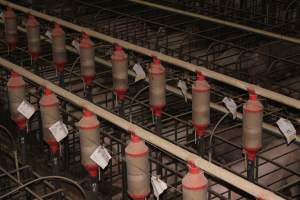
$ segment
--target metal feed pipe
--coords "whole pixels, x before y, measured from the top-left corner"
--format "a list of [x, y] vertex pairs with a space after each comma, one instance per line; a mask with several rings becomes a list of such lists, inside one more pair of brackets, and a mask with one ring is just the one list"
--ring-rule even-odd
[[5, 0], [0, 0], [0, 5], [8, 6], [16, 10], [26, 13], [31, 14], [37, 17], [51, 22], [55, 22], [63, 26], [76, 31], [81, 32], [85, 32], [92, 37], [111, 43], [117, 43], [127, 49], [149, 56], [155, 55], [161, 60], [165, 62], [193, 72], [200, 71], [207, 77], [211, 78], [218, 81], [228, 84], [246, 91], [249, 88], [253, 88], [257, 94], [264, 97], [300, 110], [300, 100], [295, 99], [266, 89], [253, 84], [248, 83], [214, 71], [195, 65], [167, 55], [141, 47], [125, 41], [117, 39], [101, 33], [95, 31], [89, 28], [83, 27], [69, 22], [31, 9], [15, 4], [9, 2]]
[[268, 31], [255, 28], [245, 25], [240, 24], [233, 22], [228, 21], [200, 14], [182, 10], [157, 4], [142, 0], [127, 0], [134, 3], [163, 10], [191, 17], [219, 24], [242, 30], [247, 31], [261, 35], [289, 42], [297, 44], [300, 44], [300, 39], [298, 38], [287, 36], [280, 34]]
[[[279, 136], [282, 137], [282, 134], [278, 127], [272, 125], [268, 123], [264, 122], [262, 125], [263, 129], [264, 129], [271, 132], [271, 133]], [[229, 112], [224, 106], [211, 102], [210, 103], [210, 107], [213, 109], [223, 113], [229, 113]], [[182, 96], [183, 96], [181, 90], [173, 86], [167, 84], [166, 87], [167, 90], [177, 95]], [[108, 67], [112, 68], [112, 66], [111, 62], [95, 56], [95, 61], [100, 64], [102, 64]], [[77, 50], [69, 45], [66, 45], [66, 49], [71, 52], [78, 54]], [[42, 35], [41, 34], [41, 39], [45, 40], [47, 42], [52, 43], [52, 41], [46, 37]], [[128, 74], [133, 77], [137, 76], [136, 75], [134, 71], [130, 70], [128, 70]], [[237, 113], [237, 118], [241, 120], [243, 120], [243, 114], [238, 112]], [[27, 30], [20, 26], [18, 26], [18, 30], [23, 32], [27, 32], [25, 31]], [[300, 144], [300, 136], [296, 135], [296, 142]], [[192, 98], [191, 94], [187, 92], [187, 99], [191, 100]], [[147, 77], [144, 81], [149, 82], [148, 78]], [[3, 23], [3, 20], [0, 19], [0, 23]]]
[[197, 155], [186, 150], [164, 139], [163, 139], [149, 131], [146, 130], [136, 125], [131, 123], [124, 119], [88, 101], [83, 99], [60, 87], [50, 82], [19, 66], [12, 63], [5, 59], [0, 58], [0, 65], [10, 70], [13, 70], [27, 79], [30, 80], [43, 87], [47, 87], [48, 88], [58, 95], [64, 98], [70, 102], [82, 108], [86, 108], [105, 120], [108, 121], [125, 130], [136, 133], [137, 135], [153, 145], [158, 147], [166, 151], [183, 160], [188, 161], [193, 161], [196, 166], [226, 182], [258, 198], [262, 198], [268, 200], [284, 200], [283, 198], [268, 190], [267, 190], [236, 175], [227, 170], [220, 167], [202, 158]]

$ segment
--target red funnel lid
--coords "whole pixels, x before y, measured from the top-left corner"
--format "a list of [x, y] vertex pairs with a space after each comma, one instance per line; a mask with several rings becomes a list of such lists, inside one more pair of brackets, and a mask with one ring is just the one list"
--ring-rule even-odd
[[160, 64], [160, 60], [155, 56], [151, 57], [153, 58], [153, 63], [159, 65]]
[[56, 29], [61, 29], [61, 28], [60, 24], [56, 23], [54, 25], [55, 30]]
[[115, 51], [123, 51], [123, 49], [117, 42], [115, 45]]
[[246, 89], [248, 90], [249, 96], [249, 100], [255, 101], [256, 99], [257, 101], [257, 96], [255, 90], [251, 88]]
[[199, 168], [195, 166], [195, 164], [191, 161], [189, 161], [188, 164], [189, 169], [189, 173], [196, 174], [200, 172]]
[[6, 9], [7, 13], [9, 13], [13, 14], [14, 11], [13, 10], [11, 7], [7, 7], [7, 11]]
[[19, 77], [19, 74], [14, 71], [11, 71], [11, 77]]
[[136, 134], [132, 133], [131, 136], [131, 141], [134, 142], [135, 142], [135, 143], [140, 141], [140, 136], [139, 138]]
[[85, 108], [83, 111], [83, 115], [86, 117], [92, 116], [94, 114], [92, 112]]
[[48, 96], [52, 94], [52, 92], [49, 88], [45, 87], [44, 90], [44, 95], [47, 96]]
[[85, 32], [83, 32], [82, 38], [85, 39], [89, 39], [89, 37], [87, 33]]
[[35, 17], [36, 16], [31, 15], [30, 13], [28, 17], [27, 24], [29, 26], [38, 26], [38, 22]]
[[197, 78], [196, 76], [197, 80], [201, 81], [205, 80], [205, 78], [203, 74], [201, 73], [203, 72], [197, 71]]

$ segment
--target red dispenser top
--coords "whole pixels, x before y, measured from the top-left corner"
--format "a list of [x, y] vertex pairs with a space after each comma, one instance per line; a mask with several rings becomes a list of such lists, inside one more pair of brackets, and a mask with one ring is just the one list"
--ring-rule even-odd
[[139, 137], [133, 133], [132, 132], [131, 139], [128, 144], [126, 148], [125, 147], [125, 151], [128, 156], [135, 157], [139, 157], [146, 156], [148, 153], [148, 148], [143, 140], [139, 139], [141, 138]]
[[184, 177], [182, 180], [182, 187], [189, 190], [202, 190], [207, 189], [208, 183], [208, 181], [204, 175], [203, 171], [202, 171], [193, 164], [195, 163], [189, 162], [188, 167], [189, 167], [189, 171]]
[[189, 172], [190, 173], [195, 174], [200, 173], [200, 169], [198, 167], [197, 168], [193, 162], [189, 162], [188, 166]]
[[206, 80], [203, 74], [201, 74], [203, 73], [199, 71], [197, 72], [196, 81], [195, 80], [194, 85], [192, 87], [193, 92], [208, 92], [210, 90], [210, 86]]
[[12, 18], [16, 18], [15, 12], [14, 11], [11, 7], [7, 7], [7, 9], [4, 14], [4, 17], [7, 19]]
[[56, 96], [49, 88], [45, 87], [44, 90], [44, 94], [40, 100], [40, 105], [46, 107], [57, 106], [59, 102]]
[[119, 44], [115, 44], [115, 51], [114, 51], [112, 56], [111, 57], [112, 60], [117, 61], [126, 61], [128, 58], [127, 54], [125, 53], [123, 49]]
[[65, 33], [61, 27], [58, 23], [55, 23], [54, 27], [52, 31], [52, 37], [60, 37], [65, 35]]
[[153, 56], [153, 60], [151, 64], [150, 65], [149, 73], [153, 74], [154, 75], [160, 75], [164, 73], [165, 71], [165, 69], [161, 64], [160, 60], [155, 56]]
[[140, 136], [139, 138], [136, 134], [132, 134], [131, 137], [131, 142], [135, 142], [134, 143], [140, 142], [141, 138], [140, 140]]
[[30, 27], [34, 27], [39, 26], [39, 24], [35, 17], [34, 16], [30, 14], [28, 17], [27, 22], [27, 26]]
[[80, 129], [95, 129], [99, 128], [100, 124], [100, 123], [97, 118], [92, 112], [87, 109], [84, 109], [83, 111], [83, 115], [81, 119], [78, 124]]
[[53, 154], [54, 153], [58, 152], [59, 146], [57, 141], [55, 140], [48, 140], [47, 142], [50, 148], [50, 150]]
[[11, 71], [11, 76], [7, 84], [8, 87], [13, 88], [18, 88], [23, 87], [25, 86], [25, 82], [22, 77], [23, 76], [21, 76], [17, 73], [15, 71]]
[[80, 44], [80, 48], [92, 48], [94, 47], [94, 43], [92, 42], [87, 34], [87, 33], [84, 32], [82, 36], [82, 38]]
[[263, 106], [259, 100], [257, 98], [257, 94], [256, 94], [254, 89], [250, 88], [248, 88], [249, 98], [249, 100], [244, 104], [244, 108], [243, 106], [245, 112], [262, 112], [263, 110]]

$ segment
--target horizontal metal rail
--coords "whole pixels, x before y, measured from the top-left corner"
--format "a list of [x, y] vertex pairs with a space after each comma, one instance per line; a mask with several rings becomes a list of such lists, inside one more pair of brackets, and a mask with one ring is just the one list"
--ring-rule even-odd
[[144, 129], [106, 110], [82, 98], [77, 96], [70, 92], [54, 84], [15, 64], [10, 62], [6, 59], [0, 58], [0, 65], [7, 69], [15, 71], [27, 79], [32, 81], [41, 86], [48, 88], [58, 95], [64, 98], [68, 101], [80, 107], [89, 109], [90, 110], [103, 119], [108, 121], [125, 130], [134, 132], [139, 136], [148, 142], [174, 155], [183, 160], [188, 161], [193, 161], [197, 166], [213, 176], [217, 177], [230, 184], [258, 198], [261, 198], [269, 200], [283, 200], [283, 198], [270, 191], [250, 182], [245, 179], [233, 174], [229, 171], [224, 169], [223, 168], [211, 163], [197, 155], [186, 150], [156, 135], [151, 132]]
[[51, 22], [55, 22], [63, 26], [76, 31], [81, 32], [85, 32], [91, 36], [110, 43], [118, 43], [125, 48], [129, 49], [136, 52], [149, 56], [155, 55], [161, 60], [165, 62], [193, 72], [200, 71], [206, 76], [213, 79], [233, 86], [241, 89], [246, 90], [249, 88], [253, 88], [256, 92], [259, 95], [272, 100], [297, 109], [300, 110], [300, 100], [295, 99], [279, 93], [274, 92], [256, 85], [245, 82], [205, 68], [200, 66], [195, 65], [167, 55], [141, 47], [125, 41], [111, 37], [107, 35], [97, 32], [89, 28], [83, 27], [69, 22], [31, 9], [15, 4], [9, 2], [5, 0], [0, 0], [0, 5], [8, 6], [16, 10], [26, 13], [31, 14], [35, 16]]
[[[262, 126], [265, 130], [269, 131], [274, 134], [282, 137], [282, 134], [278, 127], [272, 125], [268, 123], [264, 122]], [[229, 111], [223, 106], [216, 103], [210, 102], [210, 107], [213, 109], [223, 113], [229, 113]], [[166, 89], [171, 92], [177, 95], [182, 96], [183, 96], [181, 90], [173, 86], [167, 84]], [[95, 61], [106, 66], [111, 68], [112, 66], [111, 62], [108, 61], [97, 56], [95, 56]], [[66, 45], [66, 49], [71, 52], [77, 54], [78, 54], [78, 51], [74, 48], [72, 46]], [[129, 69], [128, 74], [131, 76], [135, 77], [136, 75], [134, 71], [130, 70]], [[237, 113], [237, 118], [241, 120], [243, 119], [243, 114], [238, 112]], [[51, 40], [44, 36], [41, 36], [42, 39], [50, 43], [51, 43]], [[27, 32], [25, 31], [27, 30], [20, 26], [18, 26], [18, 30], [23, 32]], [[299, 143], [300, 143], [300, 136], [297, 135], [296, 138], [296, 142]], [[192, 97], [190, 93], [187, 93], [187, 97], [190, 101], [192, 98]], [[0, 19], [0, 23], [3, 23], [3, 20]], [[144, 81], [149, 81], [148, 78]]]
[[245, 25], [239, 24], [237, 23], [224, 20], [195, 13], [174, 8], [146, 1], [142, 0], [127, 0], [138, 4], [139, 4], [151, 7], [156, 8], [167, 11], [195, 18], [223, 25], [242, 30], [247, 31], [261, 35], [277, 39], [298, 44], [300, 44], [300, 40], [299, 38], [291, 37], [276, 33], [264, 30], [259, 29]]

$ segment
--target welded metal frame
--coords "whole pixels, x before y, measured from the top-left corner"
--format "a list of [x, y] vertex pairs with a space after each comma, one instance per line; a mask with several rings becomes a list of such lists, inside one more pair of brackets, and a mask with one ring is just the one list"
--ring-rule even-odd
[[[178, 124], [183, 123], [175, 116], [180, 114], [180, 117], [185, 117], [184, 121], [188, 121], [189, 115], [188, 117], [189, 112], [185, 110], [187, 106], [185, 104], [183, 100], [174, 95], [169, 93], [168, 99], [169, 98], [173, 100], [169, 102], [171, 103], [169, 104], [180, 105], [183, 107], [183, 111], [178, 109], [178, 110], [167, 109], [164, 115], [168, 116], [163, 120], [168, 121], [168, 120], [173, 121], [174, 125], [174, 129], [169, 132], [173, 131], [177, 132], [179, 128], [178, 129]], [[138, 100], [134, 101], [135, 103], [134, 107], [140, 107], [139, 109], [135, 111], [136, 116], [140, 115], [144, 116], [148, 116], [148, 119], [143, 119], [146, 120], [151, 121], [149, 110], [149, 106], [146, 105], [148, 104], [147, 95], [142, 95]], [[46, 56], [41, 59], [43, 63], [45, 62], [46, 67], [43, 72], [49, 72], [49, 74], [45, 73], [41, 74], [46, 78], [49, 78], [54, 81], [56, 79], [54, 75], [55, 73], [51, 66], [51, 57], [48, 52], [43, 52]], [[111, 83], [106, 79], [104, 83], [98, 84], [102, 91], [104, 88], [109, 93], [111, 93], [110, 86]], [[187, 122], [182, 124], [184, 124], [188, 127], [184, 130], [187, 130], [187, 135], [193, 135], [193, 131], [191, 125]], [[222, 95], [219, 94], [220, 91], [217, 90], [213, 92], [218, 94], [214, 94], [213, 99], [216, 100], [221, 100]], [[99, 71], [98, 74], [97, 79], [105, 79], [105, 75], [103, 78], [103, 74], [108, 73], [109, 73], [109, 70], [103, 72], [103, 73]], [[107, 100], [103, 103], [107, 106], [108, 105], [114, 105], [113, 100], [111, 97], [110, 99], [105, 99]], [[147, 124], [142, 124], [143, 127], [151, 128], [153, 125], [149, 124], [145, 123]], [[174, 75], [180, 74], [184, 72], [178, 70], [174, 70]], [[188, 112], [187, 116], [181, 115], [181, 112]], [[135, 88], [134, 88], [129, 92], [136, 93]], [[75, 92], [82, 93], [82, 89]], [[182, 147], [181, 141], [177, 141], [179, 145], [181, 145]], [[78, 72], [78, 67], [74, 74], [75, 75], [79, 76], [75, 73], [77, 72]], [[46, 45], [45, 45], [45, 49], [51, 49], [46, 47], [48, 46]], [[141, 124], [141, 123], [135, 120], [133, 120], [139, 124]], [[274, 115], [273, 110], [269, 111]], [[103, 55], [104, 58], [107, 58], [107, 56]], [[23, 62], [24, 59], [19, 59]], [[177, 163], [179, 161], [177, 161], [173, 163]], [[22, 46], [24, 47], [26, 43]], [[129, 96], [127, 98], [130, 100]], [[176, 133], [174, 137], [176, 138]], [[77, 79], [80, 81], [80, 78]], [[213, 121], [215, 121], [214, 119], [213, 117]], [[240, 146], [239, 148], [236, 149], [240, 149]]]

